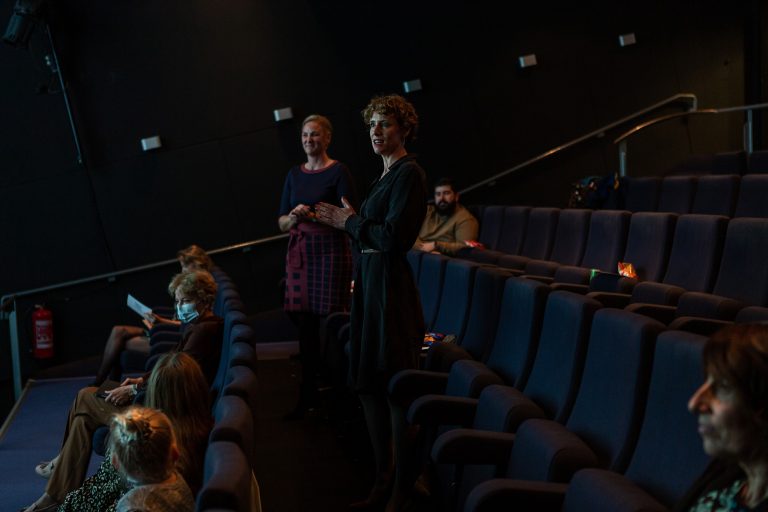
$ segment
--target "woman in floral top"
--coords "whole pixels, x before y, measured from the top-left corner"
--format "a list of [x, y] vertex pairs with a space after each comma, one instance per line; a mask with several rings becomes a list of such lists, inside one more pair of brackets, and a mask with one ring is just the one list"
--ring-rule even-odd
[[705, 381], [689, 400], [689, 410], [698, 415], [699, 433], [702, 438], [704, 451], [715, 459], [679, 506], [678, 510], [694, 512], [739, 512], [768, 510], [768, 325], [732, 325], [715, 334], [707, 343], [704, 350], [704, 365], [707, 375]]

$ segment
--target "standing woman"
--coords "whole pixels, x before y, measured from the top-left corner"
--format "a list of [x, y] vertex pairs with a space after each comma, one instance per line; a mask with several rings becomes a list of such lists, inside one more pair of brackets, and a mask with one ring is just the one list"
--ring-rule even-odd
[[373, 151], [383, 159], [383, 173], [371, 186], [358, 214], [347, 203], [343, 209], [323, 203], [316, 206], [318, 221], [346, 231], [353, 239], [355, 248], [361, 255], [356, 271], [350, 330], [350, 379], [362, 402], [376, 461], [378, 476], [367, 499], [352, 505], [357, 508], [376, 506], [388, 499], [392, 468], [392, 433], [386, 387], [391, 376], [398, 371], [418, 367], [418, 357], [424, 334], [424, 325], [420, 300], [406, 256], [416, 239], [426, 212], [427, 187], [425, 173], [404, 145], [415, 137], [419, 119], [413, 106], [401, 96], [391, 95], [373, 98], [362, 113], [369, 130]]
[[354, 201], [355, 194], [349, 171], [345, 165], [329, 157], [327, 151], [332, 135], [332, 125], [326, 117], [319, 115], [310, 115], [302, 123], [301, 141], [308, 162], [293, 167], [287, 175], [282, 194], [278, 223], [281, 230], [290, 232], [286, 264], [286, 280], [284, 308], [298, 328], [302, 368], [302, 380], [299, 400], [294, 410], [285, 419], [301, 419], [308, 408], [312, 407], [316, 398], [316, 376], [320, 366], [320, 320], [332, 312], [349, 310], [352, 263], [348, 239], [344, 233], [316, 222], [313, 206], [319, 202], [341, 205], [342, 197]]

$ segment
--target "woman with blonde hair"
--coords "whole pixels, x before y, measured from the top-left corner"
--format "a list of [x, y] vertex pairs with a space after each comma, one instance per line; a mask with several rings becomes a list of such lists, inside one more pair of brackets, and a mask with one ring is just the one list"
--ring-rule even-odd
[[319, 202], [341, 205], [344, 200], [354, 202], [354, 188], [349, 171], [344, 164], [330, 157], [327, 151], [332, 135], [332, 125], [326, 117], [314, 114], [307, 117], [302, 123], [301, 142], [308, 161], [290, 169], [286, 177], [282, 194], [278, 222], [279, 228], [290, 233], [286, 262], [284, 309], [298, 328], [302, 373], [299, 399], [293, 411], [285, 419], [299, 419], [314, 405], [317, 387], [316, 376], [320, 368], [320, 321], [330, 313], [347, 310], [349, 306], [352, 263], [348, 237], [342, 232], [315, 222], [314, 205]]
[[[182, 352], [174, 352], [162, 356], [158, 361], [148, 381], [145, 406], [163, 411], [172, 422], [179, 454], [175, 467], [195, 494], [201, 488], [205, 449], [213, 421], [210, 411], [209, 389], [199, 366], [192, 357]], [[127, 490], [125, 483], [113, 466], [108, 452], [98, 471], [86, 480], [82, 486], [68, 494], [57, 512], [104, 512], [112, 509], [118, 500]]]
[[[166, 324], [172, 328], [178, 328], [181, 323], [178, 319], [166, 317], [153, 312], [144, 319], [144, 326], [126, 325], [117, 325], [113, 327], [107, 340], [101, 362], [92, 385], [99, 386], [108, 379], [117, 380], [121, 378], [122, 370], [120, 363], [121, 354], [126, 350], [144, 353], [148, 355], [150, 351], [149, 335], [147, 329], [157, 324]], [[210, 271], [213, 265], [212, 260], [200, 246], [194, 244], [177, 252], [177, 259], [181, 267], [182, 273], [199, 270]]]
[[[61, 450], [53, 460], [38, 464], [35, 469], [39, 476], [49, 479], [45, 493], [27, 508], [26, 512], [49, 510], [64, 499], [67, 493], [83, 484], [90, 457], [92, 435], [96, 429], [109, 423], [113, 414], [121, 410], [131, 402], [138, 392], [145, 390], [151, 371], [141, 377], [125, 379], [119, 386], [109, 391], [103, 396], [99, 395], [97, 387], [87, 387], [80, 390], [70, 410]], [[173, 278], [168, 291], [175, 297], [177, 314], [182, 322], [182, 338], [173, 351], [183, 352], [194, 358], [200, 367], [209, 388], [218, 368], [223, 332], [223, 320], [212, 313], [212, 307], [216, 291], [216, 284], [210, 274], [204, 271], [193, 271], [179, 274]], [[207, 390], [205, 396], [210, 396]]]
[[116, 508], [118, 512], [142, 511], [173, 512], [191, 512], [194, 508], [194, 496], [181, 475], [175, 469], [175, 463], [179, 453], [173, 428], [169, 419], [164, 413], [150, 408], [140, 407], [131, 407], [127, 411], [117, 414], [113, 417], [110, 429], [109, 446], [112, 464], [125, 478], [131, 488], [118, 502]]

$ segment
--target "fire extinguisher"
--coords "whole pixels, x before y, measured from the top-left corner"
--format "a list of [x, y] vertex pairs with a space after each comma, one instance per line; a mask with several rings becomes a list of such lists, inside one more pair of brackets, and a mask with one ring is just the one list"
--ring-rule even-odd
[[33, 329], [33, 357], [39, 359], [44, 359], [54, 357], [53, 333], [52, 312], [41, 305], [36, 305], [35, 310], [32, 315]]

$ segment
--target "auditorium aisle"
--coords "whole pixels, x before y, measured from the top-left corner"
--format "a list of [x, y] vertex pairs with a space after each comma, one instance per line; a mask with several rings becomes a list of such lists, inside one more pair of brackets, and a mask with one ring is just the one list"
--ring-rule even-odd
[[336, 401], [325, 399], [325, 407], [299, 421], [284, 421], [283, 416], [294, 405], [298, 392], [298, 363], [288, 359], [288, 352], [279, 350], [271, 356], [263, 351], [264, 345], [259, 346], [259, 363], [258, 374], [259, 384], [258, 403], [255, 421], [255, 470], [260, 486], [264, 511], [296, 512], [305, 511], [346, 511], [348, 503], [364, 498], [372, 482], [374, 471], [364, 424], [352, 407], [332, 407]]

